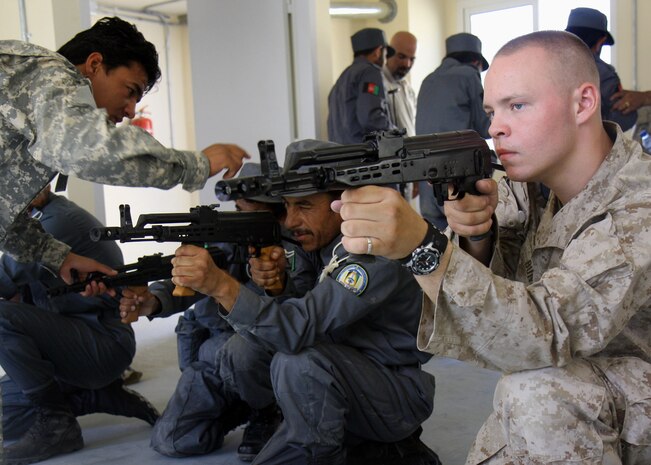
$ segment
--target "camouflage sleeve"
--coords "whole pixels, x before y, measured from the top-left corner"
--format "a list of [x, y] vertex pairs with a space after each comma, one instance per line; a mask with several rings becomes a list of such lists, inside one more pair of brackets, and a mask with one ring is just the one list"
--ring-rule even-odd
[[104, 110], [96, 108], [88, 83], [73, 70], [63, 65], [55, 59], [41, 61], [38, 72], [33, 73], [12, 99], [19, 109], [23, 103], [23, 112], [17, 112], [12, 124], [30, 139], [30, 153], [37, 161], [66, 174], [74, 174], [83, 179], [105, 184], [131, 186], [147, 186], [167, 189], [181, 183], [186, 190], [201, 189], [209, 175], [209, 161], [199, 152], [179, 151], [164, 147], [146, 132], [134, 126], [124, 125], [117, 127], [110, 122]]
[[502, 178], [498, 185], [498, 203], [495, 213], [498, 224], [497, 230], [498, 234], [499, 246], [496, 250], [491, 262], [491, 269], [498, 275], [511, 279], [515, 277], [520, 254], [528, 229], [528, 217], [529, 203], [528, 191], [526, 183], [512, 182], [506, 178]]
[[69, 246], [57, 240], [51, 235], [46, 233], [38, 220], [31, 219], [24, 215], [19, 215], [8, 229], [3, 246], [3, 251], [13, 258], [18, 262], [40, 262], [56, 276], [65, 258], [71, 250]]
[[648, 249], [651, 232], [651, 208], [632, 215], [624, 211], [608, 213], [582, 231], [565, 248], [559, 265], [547, 270], [538, 281], [529, 284], [505, 279], [496, 275], [455, 246], [440, 292], [424, 305], [418, 337], [418, 349], [437, 354], [462, 359], [507, 372], [551, 366], [564, 366], [575, 357], [591, 356], [601, 351], [623, 330], [634, 315], [645, 307], [647, 297], [651, 292], [651, 281], [647, 279], [651, 265], [651, 253]]

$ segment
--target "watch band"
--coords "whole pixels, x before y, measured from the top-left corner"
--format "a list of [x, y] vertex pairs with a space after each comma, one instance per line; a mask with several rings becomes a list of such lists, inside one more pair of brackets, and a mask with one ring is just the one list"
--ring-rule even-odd
[[428, 275], [435, 271], [439, 267], [441, 258], [446, 249], [448, 240], [447, 237], [436, 228], [432, 224], [428, 222], [428, 231], [421, 245], [415, 249], [409, 257], [409, 260], [403, 265], [415, 275], [420, 276]]
[[429, 221], [425, 220], [428, 226], [428, 229], [422, 241], [412, 253], [403, 258], [398, 260], [401, 264], [405, 265], [412, 260], [413, 253], [420, 248], [427, 246], [431, 243], [433, 248], [439, 251], [442, 256], [447, 247], [448, 239], [446, 235], [444, 234]]

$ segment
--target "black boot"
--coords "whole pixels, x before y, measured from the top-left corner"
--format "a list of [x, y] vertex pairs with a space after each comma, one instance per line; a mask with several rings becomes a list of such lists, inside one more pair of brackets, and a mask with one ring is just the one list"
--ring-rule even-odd
[[124, 385], [129, 385], [138, 383], [142, 379], [143, 373], [134, 369], [130, 365], [122, 372], [121, 377]]
[[246, 423], [251, 414], [251, 410], [247, 403], [239, 399], [234, 399], [229, 402], [229, 406], [225, 410], [220, 416], [218, 420], [222, 428], [223, 434], [225, 435], [239, 426]]
[[56, 455], [67, 453], [81, 449], [84, 445], [80, 427], [73, 414], [66, 410], [56, 410], [38, 405], [34, 422], [21, 438], [11, 445], [4, 448], [4, 465], [21, 465], [39, 462]]
[[436, 453], [428, 447], [419, 439], [423, 429], [419, 427], [412, 435], [400, 441], [389, 443], [384, 443], [372, 441], [366, 441], [354, 446], [349, 446], [347, 450], [347, 465], [442, 465]]
[[70, 403], [72, 411], [76, 416], [80, 416], [93, 413], [105, 413], [122, 416], [138, 418], [152, 425], [156, 422], [160, 415], [156, 408], [143, 396], [135, 391], [125, 387], [122, 380], [118, 379], [109, 385], [103, 388], [95, 390], [79, 390], [68, 394], [67, 398]]
[[238, 448], [237, 453], [240, 460], [249, 462], [253, 460], [262, 449], [274, 433], [282, 420], [282, 416], [275, 403], [261, 410], [252, 410], [248, 424], [244, 431], [242, 441]]

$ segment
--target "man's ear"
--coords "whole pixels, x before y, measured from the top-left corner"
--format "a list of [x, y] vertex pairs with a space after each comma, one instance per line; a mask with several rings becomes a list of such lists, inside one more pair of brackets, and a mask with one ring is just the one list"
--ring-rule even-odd
[[100, 71], [103, 64], [103, 55], [99, 52], [93, 52], [89, 54], [86, 60], [82, 66], [82, 73], [85, 77], [89, 78], [93, 77], [96, 73]]
[[596, 113], [600, 113], [600, 91], [595, 84], [589, 82], [585, 82], [578, 87], [575, 91], [576, 113], [577, 123], [580, 124], [587, 121]]

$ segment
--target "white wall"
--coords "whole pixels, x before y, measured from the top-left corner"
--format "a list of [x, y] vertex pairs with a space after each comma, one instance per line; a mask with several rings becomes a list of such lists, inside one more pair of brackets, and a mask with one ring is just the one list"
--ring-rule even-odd
[[[295, 137], [294, 104], [292, 92], [291, 54], [288, 31], [289, 23], [287, 4], [284, 0], [222, 0], [218, 2], [211, 0], [195, 0], [188, 3], [188, 15], [197, 146], [203, 147], [216, 142], [238, 143], [251, 155], [254, 161], [259, 161], [257, 141], [272, 139], [275, 143], [279, 161], [284, 160], [284, 148]], [[216, 180], [211, 180], [201, 193], [201, 203], [215, 203], [214, 185]]]
[[[140, 102], [136, 109], [145, 108], [153, 122], [154, 137], [164, 145], [180, 149], [195, 149], [192, 122], [192, 99], [188, 98], [191, 88], [188, 70], [187, 26], [168, 26], [158, 23], [130, 18], [124, 18], [136, 25], [146, 38], [155, 45], [159, 55], [159, 65], [162, 71], [162, 79]], [[198, 193], [188, 193], [179, 186], [169, 190], [162, 190], [154, 188], [138, 188], [115, 186], [104, 186], [105, 216], [107, 225], [119, 225], [119, 204], [130, 204], [134, 222], [142, 213], [171, 212], [188, 212], [190, 208], [199, 204]], [[120, 243], [127, 264], [141, 256], [158, 252], [172, 254], [179, 244], [173, 243], [161, 244], [154, 242]], [[167, 40], [165, 34], [166, 30], [170, 34]], [[171, 92], [171, 102], [167, 92]], [[166, 53], [166, 44], [170, 45]], [[98, 15], [96, 19], [106, 15]]]
[[651, 2], [644, 0], [611, 0], [611, 6], [613, 13], [614, 34], [616, 42], [614, 46], [614, 56], [616, 60], [614, 64], [625, 88], [636, 86], [638, 90], [651, 90], [651, 63], [649, 59], [649, 44], [651, 44], [651, 29], [647, 27], [651, 19]]

